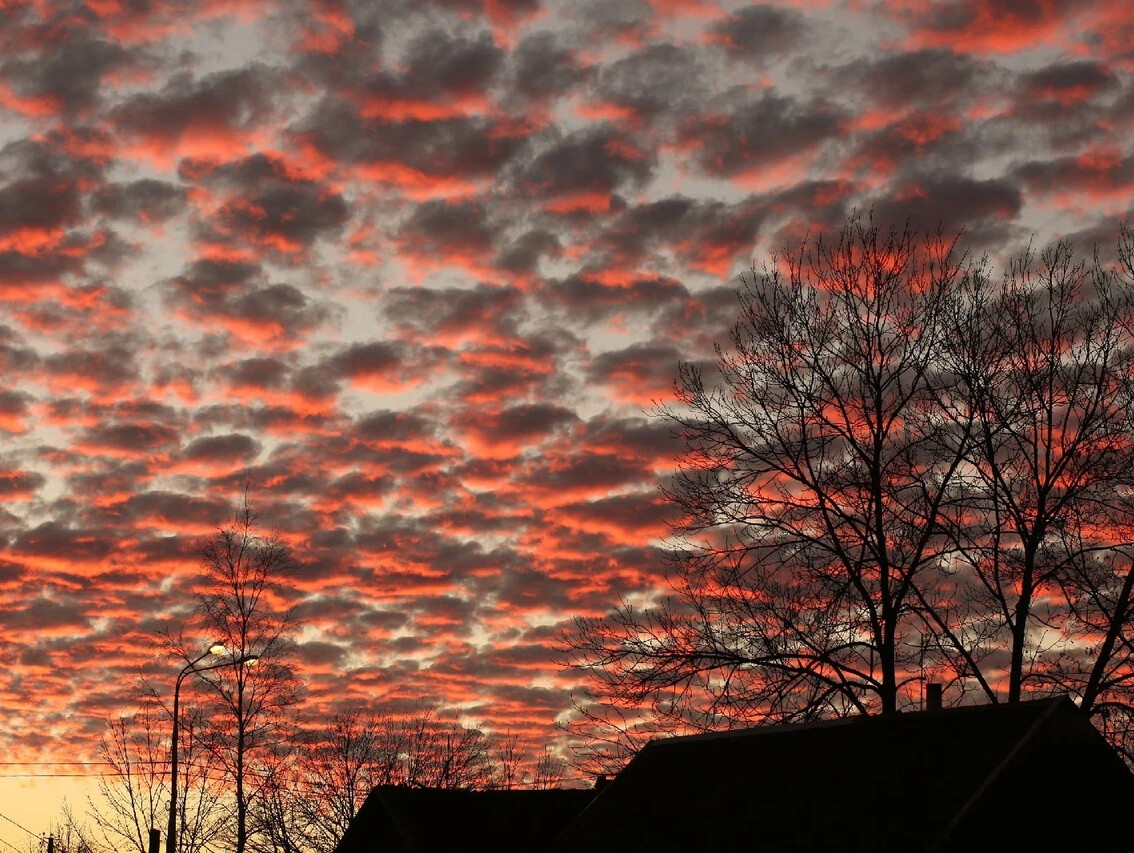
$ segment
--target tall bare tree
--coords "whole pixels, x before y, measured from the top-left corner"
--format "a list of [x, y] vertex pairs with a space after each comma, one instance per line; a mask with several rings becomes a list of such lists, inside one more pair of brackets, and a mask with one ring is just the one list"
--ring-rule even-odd
[[632, 704], [653, 702], [655, 712], [689, 726], [710, 727], [763, 719], [786, 720], [852, 713], [893, 712], [915, 701], [913, 591], [954, 547], [942, 531], [941, 516], [958, 512], [950, 498], [966, 446], [968, 425], [932, 416], [943, 380], [938, 364], [951, 303], [963, 279], [983, 271], [956, 258], [955, 240], [888, 231], [855, 219], [832, 244], [819, 239], [741, 280], [740, 311], [728, 351], [718, 347], [717, 374], [708, 378], [693, 364], [682, 365], [676, 388], [678, 405], [660, 410], [689, 448], [667, 496], [683, 515], [675, 531], [675, 598], [650, 612], [625, 606], [606, 620], [581, 620], [572, 644], [572, 660], [599, 673], [605, 697]]
[[997, 280], [984, 262], [968, 262], [940, 235], [923, 240], [853, 219], [832, 244], [816, 239], [790, 258], [776, 260], [741, 283], [740, 314], [728, 348], [718, 348], [717, 376], [681, 366], [675, 404], [659, 412], [686, 441], [687, 452], [667, 495], [683, 516], [674, 531], [673, 596], [646, 611], [624, 605], [604, 619], [581, 620], [567, 641], [568, 659], [596, 675], [595, 705], [584, 706], [585, 722], [622, 721], [610, 743], [622, 747], [653, 724], [706, 727], [916, 708], [925, 671], [956, 685], [953, 702], [974, 691], [986, 701], [1014, 702], [1039, 694], [1070, 692], [1120, 747], [1134, 719], [1134, 387], [1134, 236], [1124, 230], [1115, 266], [1076, 258], [1068, 243], [1017, 258]]
[[[193, 633], [224, 645], [227, 664], [200, 671], [199, 678], [210, 688], [214, 698], [209, 724], [211, 746], [232, 786], [234, 819], [233, 843], [236, 853], [245, 853], [249, 836], [248, 809], [269, 776], [276, 745], [289, 736], [289, 723], [301, 690], [292, 662], [293, 643], [289, 637], [295, 626], [283, 583], [294, 564], [290, 548], [279, 536], [262, 534], [246, 494], [233, 519], [201, 544], [200, 553], [203, 578]], [[196, 651], [180, 645], [181, 656], [189, 662]]]
[[966, 460], [969, 510], [955, 540], [963, 546], [951, 574], [951, 593], [942, 607], [928, 601], [926, 611], [933, 647], [944, 658], [946, 678], [975, 685], [987, 700], [1015, 702], [1034, 692], [1069, 691], [1089, 714], [1128, 714], [1134, 696], [1130, 692], [1131, 593], [1134, 588], [1134, 348], [1134, 275], [1134, 241], [1125, 230], [1119, 244], [1119, 267], [1104, 267], [1096, 258], [1079, 260], [1066, 242], [1014, 259], [1001, 283], [985, 282], [967, 293], [948, 353], [977, 424]]

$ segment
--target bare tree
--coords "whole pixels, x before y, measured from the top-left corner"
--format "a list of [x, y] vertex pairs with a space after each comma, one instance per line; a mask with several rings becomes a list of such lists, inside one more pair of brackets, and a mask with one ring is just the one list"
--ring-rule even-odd
[[[408, 714], [366, 714], [356, 711], [336, 717], [329, 726], [305, 734], [290, 760], [276, 767], [253, 809], [259, 829], [256, 848], [281, 853], [302, 849], [325, 853], [333, 850], [371, 790], [380, 785], [454, 789], [480, 789], [498, 784], [502, 774], [497, 767], [494, 741], [480, 731], [443, 718], [424, 706]], [[511, 741], [512, 754], [519, 756], [517, 739]], [[550, 783], [555, 766], [549, 763], [547, 777]]]
[[[153, 708], [145, 708], [133, 714], [108, 721], [107, 730], [100, 743], [99, 754], [109, 771], [98, 779], [100, 803], [88, 799], [87, 813], [104, 846], [110, 849], [128, 849], [147, 853], [150, 828], [165, 826], [169, 803], [169, 747], [167, 726]], [[219, 788], [215, 777], [218, 770], [210, 752], [202, 748], [200, 732], [202, 724], [200, 709], [190, 708], [181, 713], [182, 736], [179, 745], [184, 793], [178, 804], [180, 830], [177, 849], [180, 853], [200, 853], [215, 835], [222, 816], [218, 807]]]
[[536, 790], [546, 790], [561, 787], [568, 772], [568, 765], [567, 761], [549, 749], [545, 749], [533, 768], [531, 787]]
[[891, 231], [854, 219], [832, 244], [819, 239], [741, 280], [740, 313], [728, 351], [718, 347], [717, 376], [707, 377], [693, 364], [682, 365], [676, 388], [678, 404], [660, 410], [689, 448], [667, 496], [683, 515], [675, 530], [674, 597], [651, 611], [624, 606], [607, 619], [580, 620], [570, 643], [570, 661], [598, 674], [600, 698], [632, 707], [650, 703], [655, 715], [686, 727], [705, 728], [759, 720], [787, 720], [853, 713], [893, 712], [916, 701], [914, 591], [955, 547], [943, 533], [941, 516], [958, 512], [951, 500], [956, 473], [964, 458], [969, 425], [932, 415], [944, 381], [938, 364], [951, 304], [963, 279], [983, 272], [955, 258], [955, 240]]
[[1015, 702], [1029, 696], [1069, 691], [1114, 743], [1129, 750], [1134, 717], [1134, 333], [1134, 235], [1123, 231], [1115, 267], [1077, 259], [1067, 243], [1018, 257], [996, 281], [985, 263], [956, 258], [955, 241], [888, 232], [853, 219], [833, 245], [820, 240], [742, 281], [739, 318], [728, 349], [718, 348], [717, 377], [683, 364], [677, 384], [677, 404], [659, 411], [686, 441], [687, 453], [667, 495], [683, 516], [674, 531], [673, 596], [645, 611], [624, 604], [606, 619], [581, 619], [567, 641], [568, 661], [596, 675], [595, 704], [583, 704], [583, 726], [608, 724], [609, 743], [620, 749], [657, 725], [702, 728], [857, 713], [885, 713], [918, 705], [925, 671], [954, 684], [954, 702], [974, 692], [985, 700]]
[[[234, 846], [236, 853], [244, 853], [249, 839], [248, 809], [269, 776], [275, 747], [289, 736], [288, 724], [301, 691], [291, 663], [293, 619], [290, 609], [281, 604], [288, 598], [282, 583], [293, 565], [290, 547], [276, 535], [261, 535], [247, 495], [231, 521], [202, 543], [200, 551], [204, 587], [199, 595], [194, 633], [225, 645], [227, 665], [202, 669], [198, 676], [211, 690], [215, 700], [209, 720], [210, 746], [233, 786]], [[178, 642], [176, 649], [184, 661], [192, 661], [195, 651]]]
[[[259, 853], [296, 853], [308, 850], [323, 851], [324, 847], [312, 843], [306, 832], [310, 826], [304, 807], [306, 803], [298, 796], [300, 773], [291, 760], [280, 760], [272, 763], [260, 788], [260, 793], [252, 803], [249, 818], [253, 830], [250, 834], [249, 847]], [[333, 844], [325, 849], [329, 851], [333, 849]]]
[[209, 716], [199, 706], [191, 706], [179, 712], [180, 737], [178, 747], [180, 757], [178, 811], [176, 850], [180, 853], [200, 853], [207, 850], [221, 832], [227, 815], [222, 803], [223, 787], [223, 769], [212, 746], [213, 740], [209, 727]]
[[[59, 813], [49, 824], [48, 836], [51, 840], [51, 846], [56, 853], [93, 853], [98, 849], [92, 842], [89, 829], [76, 817], [69, 803], [64, 799]], [[29, 843], [29, 853], [43, 853], [47, 848], [48, 837]]]
[[357, 712], [336, 717], [328, 728], [309, 737], [298, 758], [297, 808], [302, 816], [303, 834], [310, 849], [317, 851], [332, 851], [372, 788], [379, 784], [391, 784], [399, 758], [398, 752], [382, 742], [388, 733], [379, 718], [365, 716]]
[[394, 721], [391, 733], [399, 748], [399, 755], [404, 756], [404, 784], [413, 787], [452, 789], [473, 789], [487, 787], [492, 775], [490, 744], [483, 731], [438, 719], [433, 710], [421, 710], [408, 717]]
[[[1132, 709], [1129, 682], [1134, 543], [1134, 350], [1131, 333], [1134, 328], [1134, 241], [1125, 230], [1119, 245], [1120, 267], [1107, 269], [1097, 259], [1079, 260], [1066, 242], [1015, 259], [1000, 285], [988, 284], [969, 293], [953, 337], [952, 359], [978, 422], [965, 465], [974, 487], [969, 492], [969, 512], [956, 540], [963, 545], [952, 578], [955, 589], [948, 607], [926, 606], [934, 645], [947, 663], [946, 672], [960, 683], [975, 683], [988, 700], [1018, 701], [1030, 693], [1071, 692], [1089, 714]], [[998, 678], [1007, 656], [1007, 678]]]
[[106, 763], [108, 774], [99, 777], [98, 787], [102, 800], [101, 808], [88, 800], [88, 813], [109, 847], [135, 850], [139, 853], [147, 853], [150, 828], [163, 826], [168, 804], [168, 745], [163, 734], [163, 726], [153, 713], [140, 711], [132, 715], [108, 721], [107, 730], [99, 744], [99, 756]]
[[507, 732], [492, 739], [490, 749], [494, 770], [489, 787], [502, 790], [511, 790], [519, 787], [522, 782], [522, 767], [526, 757], [522, 748], [519, 735], [512, 732]]

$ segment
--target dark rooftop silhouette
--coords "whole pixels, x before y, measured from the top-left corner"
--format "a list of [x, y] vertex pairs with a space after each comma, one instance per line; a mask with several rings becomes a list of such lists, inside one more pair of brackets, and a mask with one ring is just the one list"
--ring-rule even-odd
[[471, 792], [390, 787], [374, 788], [335, 853], [502, 851], [608, 852], [619, 851], [837, 851], [1130, 850], [1130, 837], [1123, 818], [1134, 799], [1134, 776], [1071, 700], [1058, 698], [1012, 704], [977, 706], [657, 739], [646, 746], [614, 780], [593, 790]]
[[595, 795], [594, 790], [507, 790], [473, 791], [381, 786], [372, 791], [337, 847], [335, 853], [402, 853], [481, 852], [506, 853], [547, 849], [561, 829], [585, 807]]
[[554, 851], [667, 851], [704, 850], [844, 851], [1049, 850], [1060, 849], [1129, 850], [1130, 836], [1123, 819], [1134, 799], [1134, 775], [1069, 699], [1059, 698], [1008, 705], [991, 705], [753, 729], [656, 740], [647, 745], [558, 838]]

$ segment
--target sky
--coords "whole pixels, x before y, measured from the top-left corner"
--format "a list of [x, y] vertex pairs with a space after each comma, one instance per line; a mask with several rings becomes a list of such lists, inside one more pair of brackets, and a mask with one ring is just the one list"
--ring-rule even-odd
[[[622, 599], [645, 602], [665, 586], [660, 552], [669, 511], [658, 493], [681, 451], [651, 407], [668, 398], [679, 360], [707, 359], [735, 316], [735, 278], [774, 251], [836, 227], [856, 208], [886, 223], [965, 230], [964, 249], [999, 256], [1065, 236], [1083, 247], [1112, 244], [1134, 201], [1134, 19], [1125, 0], [812, 0], [746, 6], [724, 0], [174, 0], [0, 0], [0, 596], [0, 812], [40, 833], [64, 796], [80, 806], [96, 766], [49, 763], [93, 760], [106, 720], [128, 710], [138, 674], [172, 683], [175, 667], [155, 654], [155, 632], [187, 620], [200, 579], [193, 546], [226, 518], [245, 481], [264, 526], [292, 544], [299, 566], [290, 581], [309, 714], [423, 699], [493, 731], [521, 732], [531, 745], [553, 744], [579, 678], [557, 666], [556, 638], [575, 616], [597, 616]], [[26, 845], [25, 833], [0, 820], [0, 844]]]

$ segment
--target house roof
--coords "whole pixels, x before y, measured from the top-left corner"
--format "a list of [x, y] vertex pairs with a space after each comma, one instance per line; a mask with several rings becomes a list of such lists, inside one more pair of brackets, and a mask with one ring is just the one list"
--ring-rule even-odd
[[381, 786], [373, 789], [336, 848], [335, 853], [374, 853], [378, 851], [403, 853], [456, 853], [491, 850], [495, 853], [506, 853], [547, 849], [561, 829], [585, 807], [595, 794], [593, 790], [509, 790], [473, 791]]
[[1129, 849], [1118, 835], [1118, 820], [1134, 797], [1134, 777], [1071, 701], [1059, 699], [779, 726], [656, 740], [647, 745], [565, 830], [552, 849], [559, 851], [686, 850], [931, 850], [1056, 848], [1070, 842], [1070, 849]]

